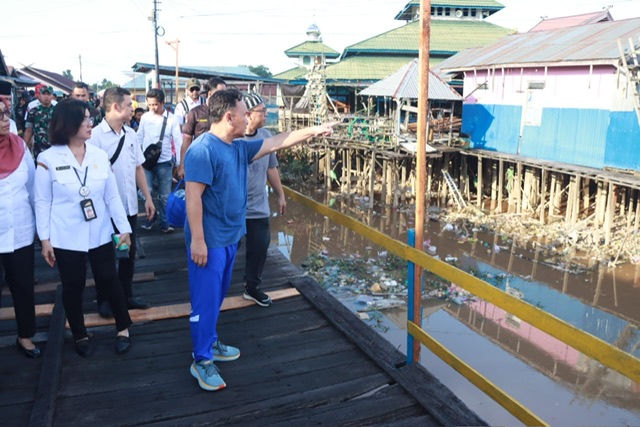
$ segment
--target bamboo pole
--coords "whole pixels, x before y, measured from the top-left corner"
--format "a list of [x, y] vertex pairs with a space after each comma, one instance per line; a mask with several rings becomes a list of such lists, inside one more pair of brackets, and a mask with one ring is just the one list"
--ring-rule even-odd
[[501, 159], [499, 160], [498, 183], [497, 206], [495, 212], [500, 213], [502, 212], [504, 181], [504, 161]]
[[476, 206], [481, 209], [482, 207], [482, 201], [483, 179], [483, 161], [481, 156], [478, 156], [477, 177], [477, 193]]

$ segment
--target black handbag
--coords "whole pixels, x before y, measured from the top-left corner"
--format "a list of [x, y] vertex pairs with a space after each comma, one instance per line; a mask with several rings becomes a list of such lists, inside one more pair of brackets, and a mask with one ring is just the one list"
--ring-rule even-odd
[[150, 145], [145, 149], [143, 153], [145, 161], [142, 165], [146, 170], [152, 170], [156, 166], [161, 154], [162, 150], [162, 145], [166, 126], [167, 122], [167, 116], [164, 116], [160, 137], [158, 142]]

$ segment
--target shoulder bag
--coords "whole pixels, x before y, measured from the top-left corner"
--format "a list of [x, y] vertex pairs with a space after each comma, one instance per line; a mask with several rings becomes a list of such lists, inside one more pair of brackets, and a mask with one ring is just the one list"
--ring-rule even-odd
[[158, 142], [150, 145], [145, 149], [143, 153], [145, 161], [142, 165], [146, 170], [152, 170], [156, 166], [162, 151], [162, 145], [167, 122], [167, 116], [165, 115], [163, 119], [163, 123], [161, 131], [160, 138]]

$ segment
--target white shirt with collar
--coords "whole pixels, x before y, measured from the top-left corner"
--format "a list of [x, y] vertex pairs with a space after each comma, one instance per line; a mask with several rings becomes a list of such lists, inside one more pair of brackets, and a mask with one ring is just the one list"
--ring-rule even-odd
[[[49, 240], [53, 248], [85, 252], [110, 242], [113, 231], [112, 218], [120, 233], [130, 233], [131, 229], [119, 195], [115, 177], [111, 169], [107, 154], [102, 150], [90, 144], [85, 144], [86, 152], [81, 165], [67, 145], [55, 145], [38, 155], [34, 189], [35, 197], [35, 208], [37, 232], [41, 240]], [[85, 198], [78, 193], [86, 174], [86, 185], [90, 191], [88, 198], [92, 200], [96, 218], [89, 221], [85, 220], [80, 204]]]
[[33, 243], [35, 234], [35, 220], [33, 206], [33, 187], [35, 170], [31, 154], [25, 143], [25, 152], [18, 168], [8, 176], [0, 180], [0, 198], [3, 202], [0, 205], [0, 247], [0, 253], [10, 253]]
[[[202, 100], [200, 96], [195, 102], [192, 98], [188, 96], [176, 104], [175, 109], [175, 115], [178, 121], [181, 126], [185, 124], [186, 116], [192, 109], [202, 104]], [[189, 110], [185, 110], [183, 100], [186, 100], [187, 105]]]
[[164, 117], [167, 117], [167, 122], [163, 139], [162, 150], [158, 163], [172, 160], [172, 140], [175, 147], [176, 159], [176, 166], [180, 165], [180, 152], [182, 144], [182, 136], [178, 122], [175, 116], [165, 111], [163, 115], [158, 115], [150, 111], [142, 115], [136, 136], [138, 144], [143, 153], [149, 145], [159, 142]]
[[122, 136], [125, 137], [122, 148], [115, 162], [111, 167], [116, 179], [118, 189], [123, 205], [128, 216], [133, 216], [138, 214], [138, 203], [136, 179], [136, 167], [144, 162], [144, 157], [136, 141], [136, 132], [125, 124], [118, 135], [104, 118], [101, 123], [93, 129], [91, 138], [87, 142], [105, 151], [110, 159], [114, 156]]

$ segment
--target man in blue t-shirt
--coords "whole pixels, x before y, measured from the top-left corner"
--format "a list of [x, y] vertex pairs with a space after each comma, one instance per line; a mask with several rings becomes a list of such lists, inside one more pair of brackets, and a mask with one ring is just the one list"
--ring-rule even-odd
[[213, 361], [235, 361], [240, 355], [239, 349], [222, 344], [218, 338], [216, 328], [221, 306], [231, 282], [231, 276], [239, 240], [246, 233], [247, 177], [249, 163], [263, 156], [318, 136], [331, 134], [334, 123], [279, 134], [272, 138], [250, 141], [236, 139], [244, 136], [247, 125], [247, 110], [241, 93], [233, 88], [216, 92], [209, 100], [210, 131], [197, 138], [186, 153], [185, 164], [187, 219], [185, 227], [191, 304], [190, 325], [193, 344], [194, 361], [190, 368], [191, 375], [196, 378], [200, 387], [210, 392], [227, 387]]

